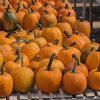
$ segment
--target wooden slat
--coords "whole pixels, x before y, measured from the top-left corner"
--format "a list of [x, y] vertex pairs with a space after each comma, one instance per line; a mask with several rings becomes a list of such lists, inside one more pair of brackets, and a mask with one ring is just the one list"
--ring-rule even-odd
[[43, 100], [42, 97], [42, 93], [39, 89], [38, 92], [39, 100]]

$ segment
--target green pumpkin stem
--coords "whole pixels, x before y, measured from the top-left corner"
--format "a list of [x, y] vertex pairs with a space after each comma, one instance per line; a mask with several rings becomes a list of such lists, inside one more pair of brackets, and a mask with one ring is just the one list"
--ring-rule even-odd
[[14, 62], [17, 63], [19, 60], [21, 55], [19, 54], [16, 58]]
[[50, 21], [50, 28], [53, 28], [53, 22]]
[[24, 67], [24, 58], [22, 54], [21, 55], [21, 66]]
[[7, 5], [6, 4], [6, 0], [3, 0], [3, 6]]
[[20, 53], [20, 47], [17, 47], [16, 51], [16, 55], [19, 55]]
[[53, 53], [50, 58], [48, 65], [46, 70], [49, 71], [50, 71], [51, 66], [53, 61], [55, 57], [55, 53]]
[[33, 0], [31, 1], [34, 6], [36, 3], [36, 2], [37, 1]]
[[29, 40], [23, 40], [23, 42], [27, 44], [31, 43], [31, 41]]
[[28, 8], [28, 13], [32, 13], [33, 12], [32, 9]]
[[18, 7], [16, 11], [17, 14], [20, 10], [20, 3], [18, 3]]
[[48, 3], [46, 1], [44, 4], [44, 7], [47, 7], [48, 5]]
[[22, 29], [20, 25], [18, 24], [16, 25], [19, 31], [23, 30]]
[[39, 30], [43, 30], [43, 28], [42, 24], [38, 23], [37, 22], [37, 26], [41, 29]]
[[63, 48], [67, 50], [68, 49], [70, 48], [65, 44], [64, 43]]
[[53, 44], [56, 45], [58, 45], [59, 41], [57, 38], [56, 40], [54, 40]]
[[75, 53], [74, 55], [73, 53], [72, 58], [76, 59], [74, 60], [78, 62], [77, 63], [78, 67], [80, 64], [78, 57]]
[[74, 67], [72, 71], [72, 73], [76, 73], [77, 61], [75, 61]]
[[69, 47], [72, 47], [76, 45], [78, 43], [74, 42], [70, 44]]
[[63, 17], [61, 14], [59, 18], [60, 19], [60, 23], [64, 22]]
[[72, 36], [66, 31], [64, 31], [64, 34], [69, 38]]

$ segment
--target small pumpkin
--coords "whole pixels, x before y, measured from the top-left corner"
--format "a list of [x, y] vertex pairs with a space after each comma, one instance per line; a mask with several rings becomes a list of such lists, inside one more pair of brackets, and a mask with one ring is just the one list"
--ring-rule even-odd
[[53, 27], [53, 22], [50, 22], [50, 27], [49, 27], [45, 29], [44, 30], [43, 32], [43, 36], [48, 42], [52, 42], [57, 39], [59, 40], [59, 43], [61, 46], [62, 42], [62, 34], [59, 28], [57, 27]]
[[81, 54], [80, 50], [76, 49], [78, 48], [71, 47], [67, 47], [66, 45], [62, 46], [65, 48], [61, 50], [58, 54], [57, 59], [58, 59], [63, 62], [64, 66], [68, 66], [66, 65], [74, 61], [74, 59], [72, 57], [73, 54], [76, 54], [80, 62], [80, 58]]
[[[25, 14], [24, 18], [23, 19], [23, 25], [24, 29], [28, 30], [32, 30], [31, 31], [35, 28], [36, 28], [36, 24], [37, 24], [39, 20], [37, 15], [35, 14], [37, 13], [32, 12], [29, 8], [29, 12]], [[30, 21], [29, 22], [29, 20], [30, 20]]]
[[[86, 77], [87, 79], [88, 75], [88, 70], [86, 66], [87, 65], [85, 65], [82, 63], [80, 63], [78, 58], [76, 54], [73, 54], [72, 56], [75, 60], [76, 62], [77, 60], [77, 66], [76, 71], [79, 71], [83, 73]], [[74, 62], [71, 62], [73, 63], [69, 63], [65, 68], [65, 71], [71, 71], [74, 67]]]
[[99, 76], [100, 72], [100, 63], [97, 68], [92, 70], [92, 72], [91, 70], [88, 76], [88, 85], [91, 89], [96, 90], [100, 90], [100, 84], [99, 86], [100, 82], [100, 74]]
[[2, 23], [5, 30], [6, 31], [15, 31], [16, 29], [16, 24], [18, 23], [17, 18], [15, 14], [16, 13], [13, 13], [10, 9], [8, 5], [8, 9], [7, 7], [6, 12], [5, 11], [2, 17]]
[[90, 23], [87, 21], [83, 19], [79, 20], [78, 19], [74, 25], [74, 33], [75, 31], [79, 31], [79, 32], [84, 34], [89, 37], [90, 35], [91, 30]]
[[22, 57], [21, 55], [22, 63], [21, 67], [17, 67], [13, 69], [15, 70], [12, 70], [11, 74], [13, 78], [14, 85], [14, 89], [13, 90], [17, 92], [26, 93], [32, 89], [34, 85], [34, 74], [32, 70], [30, 68], [26, 67], [23, 66], [23, 62], [24, 62]]
[[[28, 56], [26, 57], [28, 57], [30, 61], [35, 60], [37, 57], [38, 52], [39, 54], [40, 48], [39, 47], [35, 42], [25, 41], [27, 43], [21, 48], [20, 52], [26, 55]], [[31, 48], [31, 49], [30, 50], [30, 48]]]
[[54, 0], [47, 0], [49, 1], [45, 1], [44, 4], [47, 3], [47, 4], [52, 6], [53, 8], [55, 5], [55, 4]]
[[87, 86], [87, 81], [85, 75], [81, 72], [76, 71], [77, 63], [77, 61], [75, 61], [75, 64], [73, 70], [65, 73], [63, 79], [63, 87], [65, 92], [69, 94], [74, 95], [80, 94], [84, 92]]
[[0, 70], [0, 97], [6, 97], [11, 95], [13, 88], [13, 80], [10, 74], [9, 74], [5, 72], [4, 71], [3, 66]]
[[60, 70], [56, 68], [51, 68], [52, 62], [54, 58], [55, 54], [52, 54], [51, 56], [48, 64], [46, 68], [46, 66], [42, 68], [37, 72], [36, 77], [36, 85], [38, 89], [44, 92], [49, 93], [54, 93], [58, 91], [61, 86], [62, 78], [62, 74]]

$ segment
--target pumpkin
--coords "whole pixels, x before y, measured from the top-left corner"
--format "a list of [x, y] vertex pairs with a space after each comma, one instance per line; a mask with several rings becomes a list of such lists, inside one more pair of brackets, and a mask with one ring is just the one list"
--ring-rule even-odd
[[19, 25], [20, 23], [21, 27], [23, 27], [23, 20], [25, 13], [26, 12], [20, 11], [20, 4], [19, 4], [15, 14], [16, 14], [18, 22]]
[[37, 0], [30, 0], [32, 1], [32, 5], [31, 3], [30, 7], [33, 11], [35, 11], [33, 10], [38, 11], [38, 9], [42, 7], [42, 3]]
[[4, 31], [0, 31], [0, 36], [6, 36], [8, 33]]
[[53, 8], [55, 5], [55, 4], [54, 0], [47, 0], [49, 1], [45, 1], [44, 4], [47, 3], [47, 4], [52, 6]]
[[7, 73], [11, 73], [13, 69], [14, 71], [14, 68], [22, 66], [21, 65], [17, 63], [20, 58], [20, 55], [18, 55], [15, 60], [16, 61], [9, 61], [5, 63], [3, 67], [4, 67]]
[[88, 21], [81, 19], [82, 20], [77, 20], [75, 24], [74, 25], [74, 33], [75, 31], [79, 31], [79, 32], [84, 34], [89, 37], [90, 36], [91, 26], [90, 28], [90, 23]]
[[20, 0], [9, 0], [9, 1], [11, 4], [20, 2]]
[[68, 66], [66, 65], [74, 61], [74, 59], [72, 57], [73, 54], [76, 54], [78, 56], [79, 62], [80, 60], [81, 53], [80, 50], [79, 50], [76, 48], [72, 47], [68, 47], [65, 45], [64, 44], [64, 49], [61, 50], [58, 54], [57, 59], [58, 59], [63, 62], [64, 66]]
[[9, 74], [5, 72], [4, 71], [3, 66], [0, 71], [0, 97], [6, 97], [11, 95], [13, 88], [13, 80], [10, 74]]
[[65, 73], [63, 79], [63, 87], [65, 92], [69, 94], [74, 95], [80, 94], [84, 92], [87, 86], [87, 81], [85, 76], [82, 72], [76, 71], [77, 63], [77, 61], [75, 61], [75, 64], [73, 70]]
[[5, 30], [6, 31], [15, 31], [16, 29], [16, 24], [18, 23], [17, 18], [15, 14], [16, 13], [13, 13], [10, 9], [8, 5], [8, 9], [7, 7], [6, 12], [5, 11], [2, 17], [2, 23]]
[[62, 74], [60, 70], [56, 68], [51, 68], [52, 62], [54, 58], [55, 54], [51, 54], [53, 55], [51, 56], [48, 64], [46, 68], [46, 66], [42, 68], [37, 72], [36, 77], [36, 85], [39, 90], [44, 92], [47, 93], [54, 93], [58, 91], [61, 86], [62, 78]]
[[45, 9], [48, 13], [52, 13], [56, 15], [57, 17], [57, 12], [52, 6], [47, 3], [44, 3], [43, 7], [42, 7], [38, 10], [41, 16], [43, 15]]
[[62, 34], [59, 28], [57, 27], [53, 27], [53, 22], [50, 22], [50, 27], [45, 29], [44, 29], [43, 33], [43, 37], [49, 42], [52, 42], [57, 39], [59, 40], [59, 44], [62, 44]]
[[[23, 19], [23, 25], [24, 29], [28, 30], [32, 30], [31, 31], [35, 28], [36, 28], [36, 24], [37, 24], [39, 20], [36, 14], [30, 10], [29, 11], [29, 12], [25, 14], [24, 18]], [[29, 22], [29, 20], [30, 20], [30, 21]]]
[[91, 49], [93, 46], [94, 50], [97, 50], [99, 48], [100, 44], [94, 41], [96, 40], [94, 38], [91, 42], [91, 43], [85, 45], [83, 49], [83, 53], [85, 50]]
[[[30, 61], [35, 60], [37, 57], [38, 52], [39, 54], [40, 49], [38, 45], [34, 42], [26, 41], [26, 44], [22, 47], [20, 52], [26, 55], [28, 56], [26, 57], [28, 57]], [[30, 50], [30, 48], [31, 48], [31, 49]]]
[[21, 55], [22, 63], [21, 67], [17, 67], [13, 69], [15, 70], [12, 70], [11, 74], [13, 78], [14, 85], [14, 89], [13, 90], [17, 92], [26, 93], [32, 89], [34, 85], [34, 74], [32, 70], [30, 68], [26, 67], [23, 66], [23, 59]]
[[72, 9], [72, 7], [71, 3], [65, 0], [63, 0], [58, 2], [55, 4], [56, 11], [57, 10], [58, 12], [61, 8], [65, 8], [65, 7], [67, 3], [68, 9]]
[[20, 25], [19, 24], [15, 25], [17, 26], [17, 30], [16, 30], [14, 34], [13, 32], [13, 36], [16, 40], [18, 35], [22, 38], [23, 36], [27, 34], [26, 30], [22, 29]]
[[2, 67], [4, 62], [4, 58], [1, 52], [0, 53], [0, 69]]
[[66, 22], [63, 22], [63, 19], [61, 15], [60, 17], [60, 22], [58, 22], [56, 26], [60, 29], [62, 33], [63, 39], [67, 37], [66, 36], [64, 33], [66, 30], [69, 34], [73, 34], [73, 32], [72, 28], [70, 24]]
[[[60, 70], [62, 72], [63, 72], [65, 68], [63, 64], [60, 60], [56, 59], [54, 59], [52, 63], [51, 68], [56, 68]], [[38, 72], [39, 70], [40, 69], [47, 66], [49, 62], [50, 59], [48, 58], [44, 58], [46, 59], [42, 59], [39, 63], [39, 65], [36, 71]]]
[[[20, 48], [18, 47], [16, 51], [16, 54], [11, 54], [7, 55], [6, 59], [5, 57], [5, 62], [11, 61], [15, 61], [17, 56], [20, 55]], [[29, 64], [29, 60], [27, 56], [25, 54], [21, 53], [21, 54], [23, 57], [24, 63], [23, 64], [26, 68]], [[18, 63], [21, 64], [21, 59], [20, 60], [19, 58]]]
[[67, 32], [65, 30], [64, 34], [68, 37], [63, 40], [63, 44], [65, 44], [69, 46], [73, 46], [77, 48], [82, 51], [84, 46], [85, 46], [86, 42], [81, 36], [73, 34], [74, 35], [71, 35]]
[[60, 9], [57, 14], [58, 18], [61, 16], [63, 16], [63, 17], [67, 15], [69, 14], [67, 13], [71, 13], [71, 16], [72, 14], [75, 18], [76, 17], [76, 13], [73, 9], [69, 9], [68, 6], [68, 4], [66, 4], [65, 7]]
[[21, 39], [19, 35], [18, 35], [16, 40], [17, 41], [10, 44], [10, 45], [14, 50], [15, 52], [17, 49], [17, 47], [21, 48], [24, 44], [25, 46], [25, 44], [24, 40]]
[[[49, 11], [44, 10], [44, 14], [41, 16], [40, 21], [42, 23], [43, 27], [47, 28], [48, 27], [50, 26], [50, 22], [52, 22], [54, 26], [57, 24], [57, 19], [55, 15], [55, 14], [47, 12]], [[45, 20], [44, 21], [44, 19], [45, 19]]]
[[100, 72], [100, 63], [99, 66], [95, 69], [94, 69], [91, 71], [90, 72], [88, 76], [88, 85], [91, 89], [96, 90], [100, 90], [100, 74], [99, 76]]
[[73, 29], [75, 22], [76, 24], [76, 17], [70, 14], [72, 13], [70, 12], [65, 16], [64, 15], [63, 19], [66, 23], [67, 21], [71, 26]]
[[10, 45], [4, 44], [2, 45], [0, 45], [0, 51], [4, 58], [4, 59], [10, 54], [15, 54], [15, 53], [13, 49]]
[[34, 42], [38, 44], [37, 45], [41, 48], [47, 45], [47, 43], [46, 39], [42, 37], [38, 37], [38, 33], [36, 32], [34, 32], [34, 37], [35, 35]]
[[[76, 62], [77, 60], [77, 66], [76, 71], [80, 71], [81, 72], [87, 77], [88, 77], [88, 70], [86, 66], [82, 63], [80, 63], [78, 58], [76, 54], [73, 54], [72, 56], [75, 60]], [[74, 67], [74, 62], [67, 64], [66, 68], [65, 66], [65, 71], [71, 71]]]

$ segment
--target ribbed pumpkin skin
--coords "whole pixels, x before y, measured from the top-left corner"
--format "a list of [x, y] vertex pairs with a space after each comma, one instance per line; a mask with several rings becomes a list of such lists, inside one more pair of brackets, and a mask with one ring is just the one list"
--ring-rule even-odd
[[[85, 91], [87, 85], [87, 81], [85, 75], [83, 73], [79, 72], [71, 73], [73, 72], [68, 72], [64, 75], [63, 80], [63, 86], [66, 93], [73, 95], [79, 94], [83, 92], [84, 91]], [[67, 84], [67, 85], [66, 86], [66, 84]]]
[[45, 71], [47, 70], [44, 68], [42, 68], [37, 72], [36, 77], [36, 84], [39, 90], [40, 90], [47, 93], [54, 93], [58, 91], [61, 85], [62, 79], [62, 75], [59, 69], [54, 68], [49, 71]]
[[10, 74], [4, 72], [4, 74], [2, 75], [0, 75], [0, 97], [5, 97], [9, 96], [12, 92], [13, 88], [13, 80]]
[[17, 67], [11, 72], [12, 78], [13, 76], [14, 86], [14, 91], [18, 92], [25, 93], [29, 91], [33, 88], [34, 84], [34, 74], [31, 69], [30, 69], [26, 67], [19, 67], [21, 68]]
[[1, 53], [0, 51], [0, 68], [1, 68], [4, 62], [4, 58], [2, 54]]
[[97, 69], [95, 69], [91, 71], [88, 76], [88, 86], [92, 89], [96, 90], [100, 90], [100, 71], [97, 71]]

